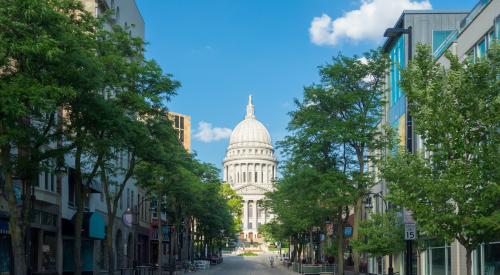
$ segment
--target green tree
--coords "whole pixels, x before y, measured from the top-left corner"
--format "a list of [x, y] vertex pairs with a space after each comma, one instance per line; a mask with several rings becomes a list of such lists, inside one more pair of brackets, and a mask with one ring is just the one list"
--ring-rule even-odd
[[401, 220], [395, 211], [390, 211], [382, 213], [375, 213], [371, 215], [369, 219], [361, 222], [360, 227], [360, 240], [352, 242], [353, 248], [361, 252], [370, 254], [374, 256], [383, 256], [402, 252], [405, 246], [402, 236], [404, 235], [404, 228]]
[[233, 217], [233, 223], [234, 225], [230, 232], [233, 236], [241, 231], [242, 227], [242, 213], [243, 215], [241, 200], [242, 202], [242, 197], [233, 190], [229, 184], [225, 183], [221, 185], [220, 195], [227, 200], [227, 204], [231, 213]]
[[[321, 84], [305, 87], [303, 101], [296, 100], [297, 110], [292, 112], [288, 128], [293, 134], [286, 137], [279, 145], [287, 157], [284, 172], [285, 180], [277, 186], [280, 193], [282, 183], [288, 190], [294, 190], [286, 183], [298, 186], [297, 200], [291, 200], [292, 196], [284, 196], [281, 201], [289, 200], [291, 204], [304, 202], [297, 210], [296, 215], [306, 220], [315, 219], [309, 226], [323, 224], [326, 217], [333, 216], [337, 224], [338, 257], [343, 259], [343, 227], [349, 215], [349, 206], [354, 207], [355, 219], [353, 239], [358, 240], [358, 226], [362, 212], [362, 200], [368, 189], [374, 182], [371, 174], [367, 173], [369, 161], [376, 161], [374, 152], [379, 152], [386, 146], [387, 134], [379, 125], [383, 106], [383, 91], [385, 72], [388, 66], [388, 58], [377, 51], [367, 52], [362, 58], [341, 56], [334, 57], [331, 64], [320, 67]], [[283, 212], [279, 212], [276, 202], [273, 208], [280, 218], [295, 207], [282, 207]], [[355, 271], [359, 272], [359, 253], [354, 251]], [[339, 270], [343, 270], [342, 261], [339, 261]], [[292, 191], [283, 190], [284, 195]], [[299, 224], [305, 222], [298, 219]]]
[[[28, 229], [32, 194], [31, 189], [41, 170], [52, 170], [54, 160], [70, 148], [55, 146], [61, 139], [61, 133], [58, 125], [60, 117], [58, 110], [74, 97], [79, 86], [91, 83], [91, 79], [98, 76], [97, 64], [93, 50], [92, 32], [96, 24], [94, 18], [85, 12], [81, 3], [67, 0], [58, 0], [50, 1], [35, 0], [31, 1], [4, 1], [0, 8], [0, 83], [0, 150], [2, 154], [0, 164], [6, 176], [6, 189], [8, 197], [10, 216], [10, 229], [14, 261], [14, 274], [26, 274], [28, 266], [26, 256], [31, 252], [25, 251], [24, 240]], [[23, 190], [22, 201], [18, 202], [14, 192], [19, 187]], [[20, 180], [16, 184], [14, 178]], [[21, 202], [21, 207], [16, 207]]]
[[472, 63], [466, 60], [462, 62], [450, 53], [445, 54], [451, 65], [446, 70], [434, 60], [429, 47], [418, 45], [416, 57], [403, 72], [402, 86], [408, 99], [408, 107], [415, 120], [415, 131], [421, 136], [424, 146], [422, 150], [413, 155], [403, 151], [389, 158], [383, 169], [383, 174], [389, 183], [393, 201], [411, 210], [422, 234], [450, 241], [456, 239], [466, 250], [467, 274], [471, 274], [471, 252], [482, 243], [498, 238], [500, 233], [498, 229], [499, 219], [500, 171], [497, 165], [500, 161], [498, 150], [500, 146], [500, 119], [499, 66], [500, 56], [496, 47], [484, 58]]

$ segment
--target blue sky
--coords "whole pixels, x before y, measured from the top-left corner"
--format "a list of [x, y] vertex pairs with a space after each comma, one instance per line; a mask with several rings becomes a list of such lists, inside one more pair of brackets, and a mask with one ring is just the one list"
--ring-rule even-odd
[[[182, 83], [177, 95], [168, 105], [170, 110], [190, 115], [192, 119], [192, 146], [202, 161], [210, 162], [220, 167], [228, 143], [227, 134], [244, 117], [248, 94], [252, 94], [257, 118], [268, 128], [274, 143], [287, 135], [288, 112], [293, 109], [293, 99], [301, 96], [303, 87], [318, 81], [317, 67], [330, 61], [332, 56], [340, 52], [347, 55], [359, 55], [371, 48], [381, 45], [383, 29], [394, 24], [403, 9], [420, 9], [425, 8], [455, 10], [470, 10], [478, 0], [364, 0], [146, 0], [136, 0], [146, 23], [147, 56], [156, 60], [164, 70]], [[204, 132], [195, 137], [199, 130], [199, 123], [203, 123]]]

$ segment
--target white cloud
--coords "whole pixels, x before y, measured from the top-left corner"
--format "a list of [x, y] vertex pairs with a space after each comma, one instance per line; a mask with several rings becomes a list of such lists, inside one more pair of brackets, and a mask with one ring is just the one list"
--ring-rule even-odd
[[368, 59], [364, 56], [361, 57], [357, 59], [363, 64], [366, 65], [368, 64]]
[[198, 128], [194, 134], [194, 138], [203, 142], [208, 143], [215, 141], [219, 141], [220, 140], [229, 138], [232, 132], [232, 130], [228, 128], [225, 128], [213, 127], [212, 124], [207, 122], [202, 121], [198, 123]]
[[429, 0], [362, 0], [359, 9], [354, 10], [347, 12], [341, 17], [333, 19], [326, 14], [313, 18], [309, 31], [311, 41], [315, 44], [320, 45], [336, 45], [345, 39], [353, 41], [369, 40], [377, 42], [383, 40], [383, 33], [385, 29], [393, 26], [396, 22], [403, 10], [414, 10], [431, 9], [432, 7]]

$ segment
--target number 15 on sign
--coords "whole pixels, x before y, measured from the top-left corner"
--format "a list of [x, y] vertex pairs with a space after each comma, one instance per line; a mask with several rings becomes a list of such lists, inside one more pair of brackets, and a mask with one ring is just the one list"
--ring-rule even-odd
[[407, 223], [406, 225], [405, 223], [405, 240], [415, 240], [416, 238], [416, 226], [415, 224], [411, 224]]

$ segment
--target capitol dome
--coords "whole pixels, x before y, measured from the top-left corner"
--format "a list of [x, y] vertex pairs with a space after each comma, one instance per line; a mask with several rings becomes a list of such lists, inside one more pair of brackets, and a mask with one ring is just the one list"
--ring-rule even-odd
[[273, 182], [276, 180], [277, 170], [277, 161], [275, 157], [270, 135], [268, 131], [264, 125], [256, 119], [254, 112], [254, 106], [250, 95], [247, 107], [245, 119], [238, 124], [234, 129], [231, 135], [229, 143], [223, 163], [223, 171], [224, 181], [228, 183], [235, 192], [242, 197], [243, 210], [242, 221], [242, 226], [240, 234], [240, 239], [253, 240], [259, 240], [261, 237], [258, 231], [259, 227], [273, 219], [274, 215], [261, 206], [267, 192], [274, 190]]
[[260, 143], [266, 147], [265, 145], [271, 146], [271, 138], [269, 133], [265, 126], [261, 122], [257, 120], [254, 114], [254, 107], [251, 100], [251, 95], [249, 98], [249, 103], [247, 106], [247, 113], [245, 119], [238, 124], [233, 131], [231, 135], [229, 145], [232, 146], [236, 146], [240, 145], [242, 146], [249, 145], [249, 143]]

